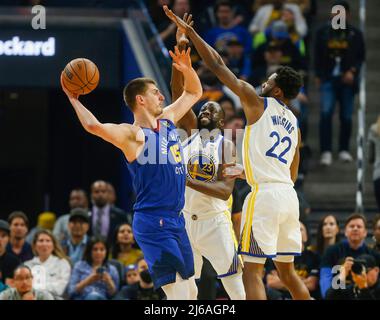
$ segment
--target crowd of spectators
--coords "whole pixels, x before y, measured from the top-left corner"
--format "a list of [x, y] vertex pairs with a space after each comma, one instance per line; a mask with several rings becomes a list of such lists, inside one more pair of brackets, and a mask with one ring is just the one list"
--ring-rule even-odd
[[[91, 202], [87, 198], [87, 193], [81, 189], [73, 189], [69, 197], [70, 210], [66, 224], [59, 227], [64, 231], [55, 235], [52, 230], [57, 226], [52, 223], [45, 228], [40, 225], [29, 243], [29, 220], [26, 214], [20, 211], [10, 213], [7, 220], [0, 220], [0, 299], [11, 300], [60, 300], [64, 299], [83, 300], [132, 300], [165, 299], [164, 292], [154, 289], [152, 279], [142, 253], [134, 239], [132, 227], [129, 221], [133, 219], [133, 214], [118, 210], [120, 221], [111, 229], [112, 214], [98, 222], [94, 215], [112, 203], [115, 208], [114, 188], [106, 188], [103, 205], [96, 201], [98, 187], [109, 183], [100, 180], [94, 182], [91, 187]], [[353, 214], [341, 225], [333, 214], [327, 214], [319, 223], [315, 237], [309, 235], [307, 223], [301, 223], [302, 243], [302, 254], [295, 258], [295, 268], [315, 299], [380, 299], [380, 282], [378, 278], [380, 262], [380, 216], [376, 216], [369, 230], [365, 216]], [[198, 284], [200, 299], [229, 299], [210, 264], [206, 260]], [[268, 259], [263, 276], [269, 299], [291, 299], [286, 286], [282, 283], [272, 262]], [[250, 189], [242, 181], [238, 180], [233, 194], [234, 198], [231, 215], [235, 232], [239, 235], [242, 201]], [[79, 194], [85, 198], [76, 202], [71, 201]], [[92, 203], [92, 207], [86, 207], [88, 203]], [[107, 231], [101, 231], [108, 226]], [[55, 213], [49, 212], [49, 216]]]

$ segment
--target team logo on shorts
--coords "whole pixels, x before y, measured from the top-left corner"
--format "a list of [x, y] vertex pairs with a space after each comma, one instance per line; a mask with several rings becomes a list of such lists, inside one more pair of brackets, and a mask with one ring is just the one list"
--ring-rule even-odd
[[191, 156], [188, 162], [187, 167], [187, 175], [192, 179], [198, 180], [200, 181], [207, 182], [215, 179], [216, 174], [216, 170], [215, 161], [214, 157], [200, 153], [201, 154], [195, 154]]

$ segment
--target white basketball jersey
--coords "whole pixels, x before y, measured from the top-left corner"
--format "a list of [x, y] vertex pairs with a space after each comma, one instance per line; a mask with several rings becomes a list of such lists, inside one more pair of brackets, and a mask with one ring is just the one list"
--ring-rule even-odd
[[[204, 182], [205, 183], [214, 183], [217, 179], [218, 167], [222, 162], [222, 148], [223, 136], [219, 134], [215, 141], [206, 140], [202, 140], [198, 131], [193, 135], [182, 143], [184, 162], [188, 179], [192, 179]], [[195, 214], [199, 215], [206, 214], [217, 214], [228, 210], [228, 202], [214, 197], [208, 196], [189, 187], [186, 187], [185, 196], [185, 205], [183, 211], [188, 214]]]
[[290, 109], [280, 101], [274, 98], [264, 98], [264, 112], [260, 119], [255, 123], [245, 128], [243, 144], [243, 160], [247, 181], [252, 187], [257, 184], [268, 183], [283, 183], [293, 185], [290, 172], [290, 167], [294, 157], [298, 141], [298, 121]]

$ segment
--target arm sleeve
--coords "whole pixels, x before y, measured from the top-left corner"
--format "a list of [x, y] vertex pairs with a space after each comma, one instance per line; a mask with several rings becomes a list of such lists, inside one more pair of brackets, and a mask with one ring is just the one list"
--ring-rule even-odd
[[60, 259], [57, 268], [57, 274], [56, 278], [52, 282], [48, 284], [47, 289], [51, 292], [59, 296], [62, 296], [70, 280], [71, 268], [71, 267], [68, 261], [64, 259]]
[[[117, 269], [112, 265], [110, 265], [110, 274], [115, 286], [116, 290], [115, 294], [117, 294], [117, 293], [119, 289], [119, 277]], [[107, 291], [107, 296], [111, 297], [108, 293]]]
[[79, 271], [81, 261], [74, 266], [69, 282], [68, 289], [68, 293], [70, 297], [74, 296], [77, 293], [75, 289], [76, 285], [81, 281], [80, 276], [80, 271]]

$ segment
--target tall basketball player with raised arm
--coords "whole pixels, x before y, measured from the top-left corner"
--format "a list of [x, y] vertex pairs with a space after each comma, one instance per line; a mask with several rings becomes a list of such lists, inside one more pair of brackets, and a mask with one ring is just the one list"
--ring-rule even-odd
[[168, 299], [196, 299], [197, 290], [194, 279], [194, 268], [192, 251], [186, 231], [184, 218], [182, 214], [186, 179], [184, 167], [182, 161], [182, 151], [179, 137], [175, 125], [189, 110], [202, 94], [202, 89], [199, 78], [191, 65], [190, 50], [180, 52], [177, 48], [174, 53], [170, 52], [174, 67], [183, 74], [184, 82], [184, 92], [174, 103], [163, 109], [164, 98], [152, 79], [144, 78], [138, 78], [129, 82], [124, 90], [124, 100], [133, 112], [135, 120], [133, 124], [122, 124], [100, 123], [90, 111], [78, 100], [78, 96], [71, 93], [62, 85], [64, 91], [68, 97], [83, 127], [90, 133], [96, 135], [118, 147], [125, 156], [132, 176], [134, 189], [137, 195], [133, 225], [134, 235], [143, 252], [156, 289], [162, 287]]
[[310, 295], [305, 285], [295, 272], [294, 265], [294, 255], [301, 255], [301, 237], [299, 219], [299, 206], [297, 196], [293, 187], [298, 173], [299, 157], [300, 134], [295, 117], [287, 106], [290, 100], [296, 97], [302, 85], [302, 80], [299, 74], [289, 67], [282, 67], [265, 82], [262, 87], [263, 97], [257, 95], [254, 88], [248, 83], [239, 79], [227, 68], [219, 54], [198, 35], [193, 28], [164, 6], [167, 16], [189, 37], [201, 58], [213, 73], [240, 98], [247, 120], [243, 145], [243, 158], [246, 177], [252, 189], [251, 193], [246, 197], [243, 208], [242, 229], [239, 246], [240, 252], [244, 257], [244, 266], [243, 279], [248, 299], [266, 299], [265, 288], [262, 280], [264, 264], [267, 258], [272, 258], [279, 273], [280, 278], [295, 299], [310, 299]]

